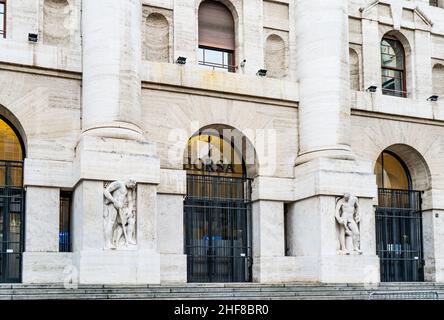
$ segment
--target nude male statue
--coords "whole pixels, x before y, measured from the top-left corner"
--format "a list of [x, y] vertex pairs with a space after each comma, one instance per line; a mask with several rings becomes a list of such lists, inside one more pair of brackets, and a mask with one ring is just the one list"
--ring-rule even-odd
[[353, 252], [360, 254], [363, 252], [360, 249], [360, 233], [358, 224], [360, 223], [360, 216], [358, 198], [352, 196], [348, 193], [346, 193], [343, 198], [339, 200], [336, 206], [336, 210], [335, 215], [337, 221], [339, 225], [339, 233], [340, 253], [346, 254], [350, 254], [350, 252], [346, 245], [346, 237], [351, 235], [353, 242]]
[[126, 182], [118, 181], [113, 182], [106, 187], [104, 191], [105, 200], [104, 221], [105, 245], [105, 249], [116, 249], [123, 233], [126, 245], [131, 244], [135, 244], [134, 230], [135, 220], [135, 212], [133, 195], [133, 191], [136, 187], [136, 182], [133, 178]]

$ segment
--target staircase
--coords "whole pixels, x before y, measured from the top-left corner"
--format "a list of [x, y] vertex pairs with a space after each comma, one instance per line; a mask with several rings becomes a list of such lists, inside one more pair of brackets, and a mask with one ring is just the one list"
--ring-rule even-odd
[[109, 299], [132, 300], [143, 299], [160, 300], [281, 300], [368, 300], [372, 292], [384, 293], [417, 292], [437, 293], [440, 300], [444, 300], [444, 283], [384, 283], [372, 288], [365, 287], [361, 284], [286, 284], [266, 285], [252, 284], [192, 284], [131, 286], [127, 285], [112, 286], [104, 285], [81, 285], [74, 289], [65, 289], [63, 285], [39, 285], [17, 284], [0, 284], [0, 300], [20, 300], [81, 299], [98, 299], [105, 300]]

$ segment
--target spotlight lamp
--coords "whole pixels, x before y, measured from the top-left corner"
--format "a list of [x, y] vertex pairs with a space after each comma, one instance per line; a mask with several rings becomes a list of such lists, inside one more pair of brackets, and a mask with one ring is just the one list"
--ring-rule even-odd
[[265, 69], [262, 69], [258, 70], [258, 71], [256, 75], [263, 77], [265, 77], [267, 74], [267, 70]]
[[438, 101], [439, 97], [438, 95], [434, 95], [430, 96], [427, 100], [427, 101], [431, 101], [434, 102]]
[[33, 33], [29, 33], [28, 36], [28, 41], [31, 42], [35, 43], [38, 42], [38, 34]]
[[369, 92], [374, 93], [376, 92], [378, 87], [373, 85], [369, 87], [368, 87], [366, 91]]
[[186, 63], [187, 58], [185, 57], [179, 56], [176, 61], [176, 63], [181, 65], [185, 65]]

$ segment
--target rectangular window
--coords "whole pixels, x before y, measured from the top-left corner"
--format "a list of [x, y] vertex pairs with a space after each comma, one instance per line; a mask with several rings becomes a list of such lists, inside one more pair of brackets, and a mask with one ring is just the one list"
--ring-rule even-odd
[[438, 0], [430, 0], [429, 2], [430, 6], [433, 6], [438, 7], [439, 5], [438, 4]]
[[403, 90], [404, 85], [403, 84], [404, 82], [403, 75], [402, 71], [386, 69], [382, 69], [382, 86], [383, 94], [401, 97], [405, 97], [405, 93], [406, 94]]
[[6, 0], [0, 0], [0, 37], [6, 38]]
[[216, 49], [204, 47], [199, 47], [198, 57], [198, 61], [199, 65], [205, 68], [210, 69], [217, 69], [222, 71], [231, 72], [235, 72], [235, 68], [233, 58], [233, 51]]
[[71, 252], [71, 216], [72, 196], [72, 192], [68, 192], [62, 191], [60, 194], [60, 204], [59, 227], [59, 252]]

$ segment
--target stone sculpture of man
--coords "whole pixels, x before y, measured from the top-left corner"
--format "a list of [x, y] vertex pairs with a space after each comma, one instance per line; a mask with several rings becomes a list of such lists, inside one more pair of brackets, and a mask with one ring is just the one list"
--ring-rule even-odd
[[[335, 214], [336, 220], [339, 226], [339, 239], [340, 249], [339, 253], [344, 254], [350, 254], [351, 249], [355, 254], [361, 254], [362, 252], [360, 249], [360, 233], [359, 228], [360, 218], [359, 205], [358, 198], [350, 195], [351, 194], [347, 193], [338, 202], [336, 206], [336, 210]], [[348, 248], [346, 238], [351, 236], [353, 243], [353, 248]]]
[[133, 178], [126, 181], [116, 181], [111, 183], [105, 188], [104, 193], [105, 198], [104, 219], [105, 249], [116, 249], [123, 235], [125, 241], [125, 245], [136, 244], [135, 237], [135, 221], [136, 217], [135, 206], [135, 195], [136, 182]]

